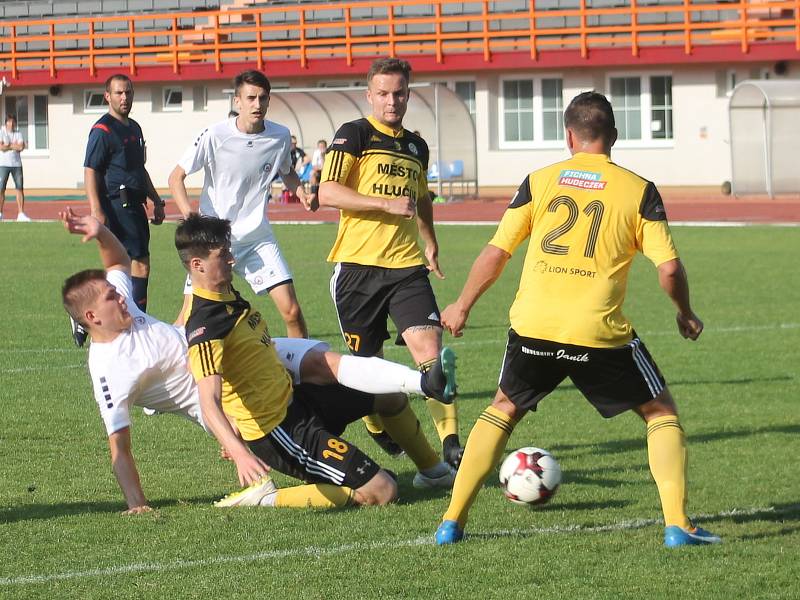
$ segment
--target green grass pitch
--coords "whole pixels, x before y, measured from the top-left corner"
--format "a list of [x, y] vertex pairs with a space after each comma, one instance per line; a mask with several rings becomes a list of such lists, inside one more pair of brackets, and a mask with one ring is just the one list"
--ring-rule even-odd
[[[688, 269], [695, 308], [707, 327], [697, 344], [681, 340], [674, 325], [674, 309], [658, 287], [654, 267], [640, 257], [633, 266], [626, 311], [661, 367], [679, 404], [690, 451], [690, 511], [703, 526], [723, 536], [722, 546], [664, 550], [657, 493], [647, 468], [644, 426], [630, 413], [604, 422], [570, 385], [563, 385], [515, 430], [508, 449], [533, 444], [553, 451], [564, 471], [563, 486], [550, 504], [536, 511], [510, 504], [501, 496], [495, 475], [490, 478], [472, 510], [468, 540], [454, 547], [436, 548], [431, 539], [449, 498], [411, 488], [413, 466], [406, 460], [388, 458], [355, 423], [344, 435], [400, 476], [400, 503], [389, 507], [326, 512], [261, 509], [217, 510], [210, 503], [235, 487], [235, 470], [218, 458], [214, 440], [175, 416], [146, 417], [134, 409], [132, 438], [144, 489], [157, 514], [122, 518], [123, 501], [110, 467], [106, 440], [85, 369], [85, 351], [73, 347], [59, 297], [61, 281], [75, 270], [99, 265], [94, 244], [85, 246], [54, 223], [0, 225], [0, 271], [3, 283], [0, 340], [0, 598], [533, 598], [797, 598], [800, 578], [800, 420], [798, 374], [800, 339], [800, 275], [796, 227], [674, 228], [674, 235]], [[499, 282], [475, 307], [465, 337], [446, 339], [458, 353], [462, 441], [493, 395], [504, 345], [508, 308], [515, 292], [523, 253], [518, 253]], [[292, 269], [312, 335], [343, 349], [328, 291], [331, 268], [324, 260], [335, 234], [334, 225], [277, 225], [275, 229]], [[480, 226], [440, 226], [441, 262], [448, 279], [433, 282], [441, 307], [454, 299], [473, 260], [494, 229]], [[150, 312], [170, 320], [179, 307], [183, 275], [171, 242], [173, 224], [154, 229]], [[268, 300], [256, 301], [280, 336], [281, 323]], [[386, 358], [409, 363], [406, 350], [387, 345]], [[434, 430], [421, 400], [413, 402], [430, 437]]]

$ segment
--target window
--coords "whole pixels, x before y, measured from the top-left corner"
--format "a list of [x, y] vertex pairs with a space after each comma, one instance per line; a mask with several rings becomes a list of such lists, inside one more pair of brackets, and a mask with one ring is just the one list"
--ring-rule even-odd
[[650, 78], [651, 116], [651, 125], [650, 129], [653, 139], [673, 139], [672, 122], [672, 80], [671, 76], [656, 76]]
[[476, 87], [474, 81], [456, 81], [454, 85], [454, 91], [462, 100], [465, 104], [474, 122], [476, 113], [475, 104], [475, 93]]
[[163, 88], [163, 111], [178, 111], [182, 110], [182, 105], [183, 99], [182, 88]]
[[548, 141], [553, 140], [564, 140], [563, 116], [564, 108], [563, 104], [562, 83], [562, 79], [543, 79], [541, 83], [542, 87], [542, 107], [543, 139]]
[[100, 90], [84, 90], [84, 113], [102, 113], [107, 111], [108, 106], [104, 96], [104, 92]]
[[527, 80], [503, 81], [503, 105], [504, 141], [509, 142], [534, 141], [533, 81]]
[[194, 86], [192, 95], [193, 101], [193, 109], [196, 113], [208, 110], [208, 88], [205, 86]]
[[629, 142], [667, 142], [674, 139], [673, 122], [672, 75], [609, 77], [610, 98], [614, 111], [619, 142]]
[[5, 115], [12, 113], [16, 114], [18, 128], [30, 150], [47, 150], [49, 146], [48, 113], [48, 95], [3, 95], [3, 106], [4, 110], [3, 121], [5, 121]]
[[564, 107], [562, 78], [550, 78], [530, 80], [506, 80], [502, 82], [500, 137], [500, 148], [560, 147], [564, 139], [563, 120]]
[[637, 77], [630, 77], [626, 78], [611, 78], [611, 94], [619, 140], [642, 139], [641, 123], [642, 119], [641, 102], [641, 80]]

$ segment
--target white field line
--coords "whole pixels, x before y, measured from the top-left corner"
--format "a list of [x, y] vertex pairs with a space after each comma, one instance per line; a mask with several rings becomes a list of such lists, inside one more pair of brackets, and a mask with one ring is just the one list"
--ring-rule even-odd
[[[791, 330], [800, 328], [800, 323], [782, 323], [778, 324], [754, 326], [736, 326], [715, 328], [707, 326], [704, 330], [705, 335], [720, 333], [724, 334], [729, 333], [783, 330]], [[477, 339], [470, 335], [469, 326], [466, 330], [465, 337], [470, 339], [461, 338], [445, 340], [445, 345], [452, 347], [486, 345], [504, 345], [507, 340], [505, 334], [508, 328], [507, 324], [506, 326], [495, 328], [502, 333], [501, 337]], [[636, 331], [645, 342], [648, 337], [665, 336], [679, 336], [677, 329], [655, 331]], [[384, 352], [388, 353], [394, 351], [405, 351], [402, 347], [387, 344], [384, 348]]]
[[[88, 570], [14, 576], [0, 579], [0, 586], [11, 586], [37, 584], [67, 580], [114, 576], [145, 572], [154, 573], [221, 565], [246, 563], [305, 556], [323, 557], [348, 552], [362, 553], [378, 549], [398, 549], [433, 545], [433, 534], [427, 536], [401, 540], [350, 543], [327, 546], [308, 546], [283, 550], [267, 551], [243, 555], [209, 557], [204, 559], [124, 564]], [[660, 519], [638, 519], [593, 526], [577, 524], [541, 528], [537, 527], [485, 532], [470, 532], [476, 538], [494, 538], [523, 537], [542, 534], [604, 533], [638, 529], [662, 524]], [[776, 512], [774, 507], [754, 508], [734, 509], [709, 515], [698, 515], [698, 521], [736, 516]]]

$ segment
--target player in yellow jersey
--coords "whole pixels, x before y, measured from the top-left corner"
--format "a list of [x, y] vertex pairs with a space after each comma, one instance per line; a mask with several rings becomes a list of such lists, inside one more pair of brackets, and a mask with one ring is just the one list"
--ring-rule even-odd
[[[236, 465], [240, 483], [250, 487], [221, 501], [217, 506], [252, 505], [287, 507], [342, 507], [350, 504], [383, 505], [396, 499], [397, 487], [395, 480], [355, 446], [339, 437], [349, 423], [373, 412], [379, 413], [391, 435], [420, 469], [414, 480], [415, 487], [450, 487], [454, 478], [450, 466], [440, 460], [423, 435], [405, 396], [376, 396], [336, 385], [321, 386], [301, 383], [293, 387], [291, 377], [277, 355], [266, 322], [232, 286], [231, 222], [214, 217], [191, 214], [178, 225], [174, 244], [192, 279], [192, 298], [185, 318], [190, 367], [198, 386], [203, 421]], [[277, 490], [267, 474], [271, 467], [309, 484]]]
[[[374, 62], [367, 76], [368, 86], [367, 99], [371, 107], [371, 116], [341, 125], [326, 153], [319, 192], [319, 204], [341, 209], [338, 235], [327, 260], [336, 264], [330, 286], [343, 336], [351, 352], [358, 356], [381, 356], [384, 341], [389, 338], [386, 321], [391, 316], [400, 335], [396, 343], [406, 345], [419, 368], [424, 370], [438, 357], [454, 376], [455, 356], [450, 349], [442, 348], [440, 313], [428, 278], [430, 272], [443, 279], [438, 262], [438, 244], [434, 230], [432, 206], [426, 180], [429, 155], [427, 144], [421, 137], [403, 128], [402, 122], [409, 97], [410, 65], [405, 61], [385, 57]], [[463, 451], [459, 443], [456, 407], [453, 403], [456, 389], [449, 389], [445, 403], [429, 398], [427, 402], [441, 440], [445, 460], [457, 468]], [[395, 452], [378, 419], [367, 419], [367, 429], [390, 454]], [[419, 236], [425, 242], [425, 252], [420, 249]]]
[[492, 404], [482, 413], [469, 436], [448, 509], [434, 537], [439, 545], [461, 541], [468, 513], [486, 477], [496, 467], [515, 424], [568, 376], [603, 417], [609, 418], [628, 410], [634, 410], [646, 423], [649, 464], [660, 495], [666, 528], [664, 542], [667, 547], [720, 542], [720, 538], [692, 525], [686, 513], [686, 439], [678, 419], [676, 405], [655, 362], [621, 310], [625, 296], [629, 268], [636, 253], [642, 251], [657, 267], [660, 286], [676, 305], [678, 332], [685, 338], [697, 340], [704, 326], [691, 307], [687, 276], [672, 241], [661, 196], [653, 184], [611, 162], [609, 153], [617, 137], [612, 107], [604, 95], [588, 91], [575, 97], [565, 111], [566, 139], [572, 158], [531, 173], [522, 183], [504, 215], [494, 236], [474, 263], [459, 298], [442, 312], [442, 323], [454, 336], [461, 336], [472, 306], [501, 274], [512, 253], [525, 239], [530, 238], [518, 292], [510, 311], [511, 326], [498, 389]]

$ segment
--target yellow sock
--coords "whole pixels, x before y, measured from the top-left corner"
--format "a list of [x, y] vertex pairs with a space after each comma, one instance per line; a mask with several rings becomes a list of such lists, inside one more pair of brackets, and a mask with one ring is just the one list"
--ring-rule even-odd
[[446, 404], [432, 398], [426, 398], [426, 403], [431, 416], [433, 420], [439, 437], [441, 441], [450, 435], [458, 435], [458, 420], [457, 411], [455, 403]]
[[380, 416], [376, 414], [371, 414], [373, 415], [368, 415], [362, 418], [368, 431], [375, 434], [380, 433], [384, 430], [383, 423]]
[[666, 416], [653, 419], [647, 423], [647, 433], [648, 455], [650, 469], [659, 491], [664, 517], [665, 526], [676, 525], [685, 528], [691, 527], [686, 511], [687, 498], [686, 487], [687, 454], [685, 442], [685, 435], [677, 416]]
[[386, 431], [397, 444], [403, 449], [419, 470], [424, 470], [432, 467], [440, 462], [439, 457], [433, 449], [422, 431], [418, 420], [409, 403], [406, 403], [405, 407], [397, 414], [392, 416], [380, 415]]
[[456, 520], [462, 528], [467, 520], [467, 514], [485, 480], [498, 463], [515, 424], [511, 417], [490, 405], [479, 417], [469, 436], [457, 475], [452, 493], [451, 502], [442, 520]]
[[337, 486], [330, 484], [310, 484], [284, 488], [278, 488], [276, 495], [274, 507], [299, 508], [342, 508], [352, 504], [353, 491], [350, 487]]

